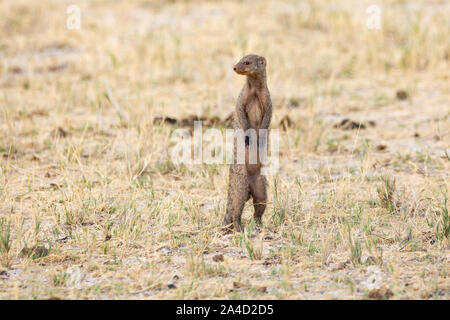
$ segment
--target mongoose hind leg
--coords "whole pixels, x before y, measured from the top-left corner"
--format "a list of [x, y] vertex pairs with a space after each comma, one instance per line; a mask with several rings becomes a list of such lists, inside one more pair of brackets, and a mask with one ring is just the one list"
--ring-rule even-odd
[[263, 175], [259, 174], [250, 177], [249, 182], [250, 192], [253, 199], [254, 211], [254, 217], [255, 221], [258, 225], [262, 225], [262, 216], [266, 208], [267, 199], [267, 195], [266, 184], [267, 184], [266, 179]]
[[233, 193], [232, 186], [235, 184], [234, 179], [233, 166], [230, 166], [229, 173], [229, 185], [228, 189], [227, 200], [226, 213], [224, 219], [223, 224], [225, 231], [230, 230], [233, 228], [232, 222], [234, 221], [232, 219], [233, 215], [233, 205], [232, 207], [233, 201], [233, 197], [234, 191]]
[[232, 216], [233, 211], [232, 208], [232, 204], [233, 200], [231, 194], [230, 196], [231, 190], [231, 188], [229, 188], [228, 193], [228, 197], [227, 201], [226, 212], [223, 223], [223, 230], [225, 233], [233, 228], [233, 226], [232, 221], [233, 223]]
[[249, 200], [250, 196], [249, 183], [246, 170], [244, 165], [233, 165], [230, 167], [230, 171], [228, 197], [226, 213], [224, 221], [224, 225], [234, 228], [237, 232], [243, 231], [241, 220], [241, 216], [246, 202]]

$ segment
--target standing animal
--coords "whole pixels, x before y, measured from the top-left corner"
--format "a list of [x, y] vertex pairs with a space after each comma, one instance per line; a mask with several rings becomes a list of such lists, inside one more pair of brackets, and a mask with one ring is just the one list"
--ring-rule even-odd
[[[238, 232], [243, 230], [241, 218], [245, 203], [252, 197], [254, 209], [254, 218], [258, 224], [261, 224], [261, 219], [266, 207], [267, 200], [266, 179], [261, 173], [261, 160], [258, 155], [256, 163], [249, 162], [249, 151], [253, 143], [257, 143], [259, 155], [261, 148], [267, 148], [268, 129], [271, 121], [272, 113], [272, 104], [266, 80], [266, 58], [252, 54], [244, 56], [233, 68], [236, 73], [246, 76], [246, 82], [241, 91], [237, 101], [235, 111], [233, 117], [233, 127], [235, 131], [241, 129], [245, 132], [250, 129], [256, 131], [257, 140], [253, 141], [252, 136], [245, 135], [245, 163], [239, 163], [236, 161], [237, 157], [237, 140], [239, 136], [235, 135], [234, 146], [234, 160], [230, 167], [229, 176], [229, 182], [227, 206], [224, 221], [224, 225], [229, 229], [233, 228]], [[265, 129], [267, 133], [264, 140], [260, 134], [260, 129]]]

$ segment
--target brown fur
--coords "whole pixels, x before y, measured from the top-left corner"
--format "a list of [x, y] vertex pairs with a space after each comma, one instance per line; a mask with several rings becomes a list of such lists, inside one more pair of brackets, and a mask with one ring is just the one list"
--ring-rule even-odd
[[[242, 75], [246, 75], [247, 80], [238, 98], [234, 115], [233, 128], [245, 131], [252, 128], [257, 132], [261, 129], [268, 129], [270, 124], [272, 113], [272, 105], [269, 92], [266, 81], [266, 61], [264, 57], [253, 55], [247, 55], [240, 60], [234, 67], [235, 72]], [[261, 173], [261, 165], [259, 157], [256, 164], [248, 164], [248, 147], [246, 147], [246, 159], [245, 164], [238, 164], [236, 161], [237, 147], [235, 138], [234, 145], [234, 163], [230, 166], [229, 177], [228, 199], [224, 225], [228, 227], [233, 228], [237, 231], [242, 231], [241, 216], [245, 204], [252, 196], [254, 208], [254, 217], [258, 224], [261, 224], [261, 219], [266, 207], [267, 198], [266, 181], [265, 177]], [[251, 143], [259, 143], [259, 138], [258, 141], [251, 141]]]

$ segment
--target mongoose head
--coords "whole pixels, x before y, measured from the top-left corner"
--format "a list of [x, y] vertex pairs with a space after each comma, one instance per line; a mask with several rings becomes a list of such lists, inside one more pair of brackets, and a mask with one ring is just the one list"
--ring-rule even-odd
[[264, 57], [252, 54], [251, 55], [247, 55], [242, 58], [234, 67], [233, 70], [237, 73], [242, 75], [253, 76], [257, 75], [264, 72], [266, 67], [266, 60]]

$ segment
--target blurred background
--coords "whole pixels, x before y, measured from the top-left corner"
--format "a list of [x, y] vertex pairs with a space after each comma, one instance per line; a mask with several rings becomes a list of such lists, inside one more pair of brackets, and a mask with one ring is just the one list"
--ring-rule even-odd
[[25, 108], [24, 103], [47, 108], [50, 102], [56, 110], [98, 106], [100, 92], [107, 77], [120, 105], [134, 116], [148, 111], [173, 113], [208, 112], [220, 115], [231, 110], [242, 80], [233, 73], [231, 67], [243, 54], [256, 53], [265, 56], [268, 61], [269, 84], [278, 108], [297, 100], [313, 104], [318, 97], [329, 111], [337, 111], [344, 105], [355, 103], [367, 109], [389, 103], [395, 89], [416, 93], [422, 81], [427, 93], [423, 99], [434, 99], [433, 90], [448, 88], [450, 52], [450, 3], [444, 0], [426, 1], [282, 1], [95, 1], [5, 1], [0, 3], [0, 33], [1, 83], [4, 90], [28, 90], [24, 96], [7, 95], [15, 110]]

